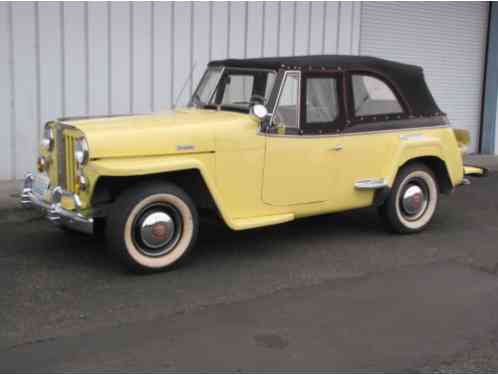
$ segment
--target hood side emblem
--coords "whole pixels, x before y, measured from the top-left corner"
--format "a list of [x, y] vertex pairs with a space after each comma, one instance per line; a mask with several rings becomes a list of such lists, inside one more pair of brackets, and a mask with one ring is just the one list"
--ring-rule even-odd
[[191, 144], [180, 144], [176, 146], [176, 150], [179, 151], [190, 151], [195, 149], [195, 146]]

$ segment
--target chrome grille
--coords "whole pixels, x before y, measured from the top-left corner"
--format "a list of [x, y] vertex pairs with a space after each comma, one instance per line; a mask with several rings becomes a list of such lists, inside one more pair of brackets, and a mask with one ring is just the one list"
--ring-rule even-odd
[[58, 174], [57, 175], [58, 180], [57, 183], [63, 189], [70, 192], [75, 192], [76, 188], [76, 162], [74, 158], [74, 150], [76, 137], [66, 133], [64, 127], [59, 125], [56, 132], [57, 165]]
[[65, 150], [66, 148], [65, 157], [66, 161], [65, 165], [66, 173], [66, 190], [72, 192], [76, 192], [76, 163], [74, 154], [76, 137], [68, 134], [64, 134]]

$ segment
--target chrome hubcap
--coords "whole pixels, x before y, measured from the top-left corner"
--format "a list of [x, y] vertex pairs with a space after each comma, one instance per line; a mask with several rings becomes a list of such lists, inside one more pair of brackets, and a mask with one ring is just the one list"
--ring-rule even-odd
[[413, 218], [417, 218], [420, 214], [424, 212], [427, 206], [428, 202], [428, 197], [426, 193], [423, 188], [418, 185], [410, 184], [403, 193], [401, 201], [401, 205], [404, 212], [408, 217]]
[[170, 215], [165, 212], [152, 212], [142, 220], [140, 228], [140, 236], [145, 245], [153, 249], [162, 247], [168, 243], [172, 238], [175, 232], [175, 224]]
[[153, 257], [163, 256], [173, 250], [180, 238], [182, 227], [181, 215], [176, 208], [167, 204], [155, 204], [147, 207], [138, 215], [133, 227], [133, 240], [139, 251], [148, 256]]

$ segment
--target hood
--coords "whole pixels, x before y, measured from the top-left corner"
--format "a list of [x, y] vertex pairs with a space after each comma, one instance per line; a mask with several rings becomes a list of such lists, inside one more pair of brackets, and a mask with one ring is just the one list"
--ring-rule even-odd
[[197, 109], [179, 109], [175, 111], [142, 115], [65, 119], [60, 121], [81, 131], [86, 137], [89, 147], [91, 159], [114, 157], [150, 156], [185, 153], [211, 152], [215, 150], [215, 136], [217, 127], [228, 126], [235, 126], [256, 121], [253, 117], [247, 114], [233, 112]]

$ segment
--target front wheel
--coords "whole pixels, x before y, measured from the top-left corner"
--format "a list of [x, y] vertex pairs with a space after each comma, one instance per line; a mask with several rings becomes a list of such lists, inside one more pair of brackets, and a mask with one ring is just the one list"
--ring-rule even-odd
[[382, 217], [390, 229], [398, 233], [413, 233], [422, 231], [429, 224], [435, 213], [437, 207], [439, 196], [439, 190], [437, 181], [431, 169], [423, 164], [417, 163], [413, 163], [402, 168], [399, 172], [395, 180], [391, 193], [379, 210]]
[[198, 232], [198, 216], [196, 208], [189, 196], [177, 186], [167, 183], [152, 183], [154, 184], [139, 185], [126, 191], [120, 195], [111, 209], [106, 228], [110, 249], [129, 269], [136, 271], [157, 271], [171, 268], [185, 261], [192, 251]]

